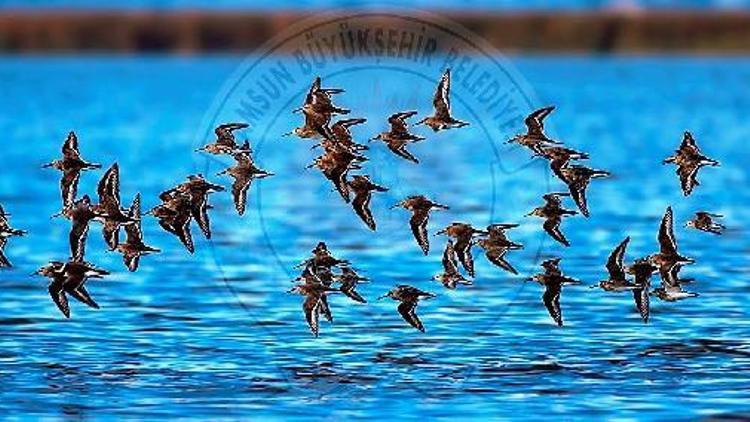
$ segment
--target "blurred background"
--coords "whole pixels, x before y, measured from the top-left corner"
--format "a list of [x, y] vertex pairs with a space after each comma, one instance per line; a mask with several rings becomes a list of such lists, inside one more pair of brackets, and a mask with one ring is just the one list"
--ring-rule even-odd
[[[435, 417], [565, 419], [678, 420], [717, 417], [741, 420], [750, 414], [750, 308], [748, 304], [749, 207], [750, 0], [543, 0], [378, 2], [342, 1], [136, 0], [132, 1], [0, 0], [0, 119], [1, 147], [0, 201], [16, 228], [29, 230], [27, 237], [10, 239], [3, 252], [15, 266], [0, 273], [0, 416], [48, 419], [183, 418], [238, 419]], [[495, 101], [484, 103], [471, 66], [454, 60], [453, 112], [473, 125], [437, 134], [415, 128], [429, 139], [412, 148], [423, 163], [414, 166], [373, 143], [364, 171], [392, 190], [372, 198], [379, 231], [369, 232], [317, 171], [303, 168], [317, 155], [304, 140], [280, 137], [302, 121], [288, 110], [299, 105], [316, 71], [327, 86], [346, 89], [335, 101], [368, 121], [352, 130], [360, 142], [387, 128], [386, 117], [396, 110], [418, 109], [420, 117], [432, 112], [432, 95], [451, 50], [438, 51], [432, 63], [359, 57], [299, 72], [293, 48], [280, 48], [267, 56], [261, 47], [274, 37], [285, 37], [299, 21], [328, 13], [386, 12], [398, 16], [406, 6], [410, 16], [437, 16], [470, 33], [480, 48], [465, 48], [466, 62], [484, 67], [507, 91]], [[207, 242], [193, 226], [196, 254], [190, 255], [151, 218], [144, 218], [145, 241], [163, 252], [142, 258], [138, 273], [128, 273], [119, 254], [106, 251], [98, 225], [91, 228], [86, 259], [113, 273], [86, 286], [102, 308], [96, 311], [71, 300], [72, 319], [65, 321], [48, 296], [45, 279], [28, 275], [51, 259], [67, 259], [69, 222], [48, 217], [60, 210], [59, 173], [39, 167], [57, 157], [67, 132], [76, 130], [84, 159], [105, 165], [119, 162], [124, 206], [140, 191], [146, 210], [158, 204], [158, 194], [196, 172], [228, 187], [231, 179], [216, 174], [230, 163], [193, 152], [211, 139], [215, 124], [238, 120], [253, 123], [237, 137], [251, 140], [258, 164], [277, 175], [253, 183], [245, 216], [238, 217], [229, 193], [211, 196], [214, 238]], [[408, 213], [388, 208], [406, 195], [419, 193], [452, 207], [431, 217], [430, 233], [454, 221], [520, 223], [509, 235], [527, 247], [508, 256], [520, 273], [517, 277], [491, 266], [475, 248], [478, 274], [473, 287], [449, 292], [429, 279], [440, 270], [444, 238], [431, 236], [431, 255], [422, 256], [407, 226]], [[555, 244], [541, 231], [541, 220], [521, 216], [541, 204], [541, 194], [566, 188], [526, 151], [503, 143], [523, 129], [523, 116], [548, 103], [558, 107], [545, 124], [552, 137], [592, 155], [588, 165], [613, 172], [613, 178], [592, 182], [588, 192], [592, 218], [572, 217], [562, 225], [572, 247]], [[606, 256], [626, 236], [631, 236], [626, 261], [655, 252], [658, 224], [669, 204], [675, 209], [675, 231], [682, 252], [698, 261], [682, 271], [699, 298], [669, 304], [652, 298], [652, 322], [643, 324], [628, 293], [617, 295], [586, 288], [604, 277]], [[287, 294], [298, 264], [320, 239], [373, 281], [358, 288], [370, 302], [363, 306], [332, 298], [335, 323], [322, 322], [320, 339], [311, 337], [301, 309], [302, 297]], [[566, 287], [561, 298], [566, 327], [555, 327], [541, 302], [542, 287], [522, 280], [538, 270], [541, 258], [561, 256], [563, 270], [586, 285]], [[722, 163], [700, 171], [701, 185], [685, 199], [673, 167], [660, 164], [680, 144], [684, 130], [692, 130], [704, 153]], [[439, 294], [419, 307], [425, 335], [405, 326], [391, 301], [373, 300], [401, 282]], [[722, 214], [727, 233], [715, 237], [683, 226], [698, 210]], [[102, 171], [82, 175], [79, 192], [93, 194]], [[401, 27], [404, 22], [385, 16], [379, 24]], [[291, 45], [307, 49], [308, 38], [302, 33]], [[293, 69], [291, 79], [278, 69]]]

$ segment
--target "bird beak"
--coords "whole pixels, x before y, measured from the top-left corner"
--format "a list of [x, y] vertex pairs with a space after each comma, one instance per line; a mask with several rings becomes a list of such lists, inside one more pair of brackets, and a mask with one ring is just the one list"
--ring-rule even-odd
[[377, 298], [377, 300], [381, 300], [388, 297], [387, 293], [386, 295], [381, 296]]
[[53, 167], [53, 163], [47, 163], [49, 164], [45, 164], [41, 167], [44, 168], [49, 168]]
[[392, 210], [397, 208], [401, 206], [401, 205], [400, 201], [399, 203], [393, 205], [388, 209], [391, 209]]
[[293, 132], [288, 132], [284, 134], [283, 133], [282, 137], [288, 137], [293, 135], [295, 133]]
[[590, 289], [594, 289], [599, 287], [598, 285], [594, 284], [595, 285], [590, 285], [589, 287]]
[[57, 213], [51, 216], [50, 219], [52, 219], [57, 218], [62, 216], [62, 212], [58, 212], [60, 213]]
[[295, 113], [298, 113], [302, 111], [303, 109], [301, 106], [300, 108], [295, 109], [291, 112]]

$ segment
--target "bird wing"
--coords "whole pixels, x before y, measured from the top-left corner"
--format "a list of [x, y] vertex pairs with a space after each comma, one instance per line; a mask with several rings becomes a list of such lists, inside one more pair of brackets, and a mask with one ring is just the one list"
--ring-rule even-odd
[[472, 243], [471, 238], [467, 239], [458, 238], [455, 245], [456, 254], [459, 260], [464, 268], [470, 276], [474, 277], [474, 265], [473, 256], [471, 251]]
[[406, 144], [394, 145], [388, 142], [387, 147], [395, 154], [407, 160], [415, 163], [419, 163], [419, 160], [406, 149]]
[[587, 217], [589, 216], [589, 212], [587, 204], [586, 190], [588, 186], [589, 179], [585, 178], [583, 179], [575, 180], [568, 183], [569, 189], [571, 196], [583, 215]]
[[351, 281], [347, 282], [344, 282], [340, 289], [343, 294], [355, 301], [362, 303], [366, 303], [366, 301], [356, 290], [356, 282]]
[[558, 326], [563, 326], [562, 312], [561, 311], [559, 300], [561, 292], [561, 284], [557, 283], [547, 283], [543, 297], [543, 302], [553, 320], [557, 323]]
[[427, 255], [429, 251], [429, 240], [427, 230], [427, 225], [429, 216], [429, 212], [426, 210], [415, 210], [410, 220], [410, 227], [415, 239], [425, 255]]
[[63, 204], [63, 210], [73, 204], [77, 195], [78, 185], [81, 173], [80, 170], [68, 170], [64, 172], [60, 182], [61, 193]]
[[99, 309], [99, 305], [93, 300], [83, 284], [81, 284], [73, 288], [66, 289], [66, 292], [71, 296], [80, 302], [90, 307], [95, 309]]
[[211, 236], [210, 221], [208, 214], [208, 194], [202, 194], [191, 203], [191, 212], [193, 217], [206, 238], [210, 240]]
[[125, 265], [130, 272], [135, 272], [138, 268], [139, 264], [140, 254], [136, 252], [131, 253], [125, 253], [123, 256], [123, 260]]
[[129, 210], [128, 216], [136, 222], [124, 226], [126, 234], [126, 239], [127, 243], [135, 244], [136, 243], [141, 243], [143, 239], [143, 235], [141, 227], [141, 198], [140, 193], [137, 193]]
[[456, 254], [453, 243], [453, 241], [449, 239], [446, 245], [443, 255], [442, 259], [442, 263], [444, 270], [445, 274], [454, 274], [458, 273], [458, 262]]
[[71, 256], [74, 261], [82, 261], [85, 254], [85, 248], [89, 227], [89, 221], [78, 221], [74, 220], [69, 235], [69, 240], [71, 251]]
[[242, 176], [235, 176], [235, 179], [232, 185], [232, 192], [236, 210], [241, 217], [246, 210], [247, 196], [248, 191], [252, 181], [252, 177], [245, 175]]
[[74, 132], [70, 132], [67, 137], [63, 145], [62, 150], [63, 155], [65, 159], [76, 159], [80, 160], [80, 154], [78, 144], [78, 138]]
[[435, 117], [442, 120], [450, 119], [450, 69], [447, 69], [442, 76], [435, 93], [433, 101], [433, 105], [435, 109]]
[[682, 191], [685, 196], [689, 196], [692, 192], [692, 191], [699, 183], [697, 179], [697, 174], [700, 167], [699, 165], [690, 163], [692, 164], [683, 164], [677, 167], [677, 173], [680, 179]]
[[119, 223], [109, 219], [106, 219], [104, 223], [102, 231], [104, 239], [106, 243], [110, 250], [115, 250], [119, 243], [119, 233], [120, 225]]
[[493, 264], [513, 274], [518, 274], [517, 270], [504, 258], [508, 250], [507, 248], [499, 247], [491, 247], [486, 250], [485, 254], [488, 260]]
[[525, 120], [525, 124], [527, 127], [527, 133], [529, 136], [540, 137], [544, 137], [544, 126], [543, 121], [555, 108], [554, 106], [550, 106], [539, 109], [531, 113]]
[[671, 206], [667, 208], [667, 209], [662, 219], [658, 235], [658, 242], [660, 245], [660, 250], [662, 254], [673, 255], [677, 255], [677, 246], [673, 229], [673, 212]]
[[[194, 253], [194, 245], [189, 225], [190, 221], [190, 215], [186, 213], [179, 213], [173, 220], [170, 225], [172, 229], [171, 231], [177, 236], [190, 253]], [[166, 228], [164, 225], [161, 226]]]
[[422, 332], [425, 332], [424, 326], [416, 314], [417, 300], [409, 300], [407, 301], [403, 301], [398, 307], [398, 311], [404, 320], [412, 326]]
[[624, 281], [626, 280], [625, 271], [623, 261], [625, 252], [630, 239], [629, 235], [613, 250], [608, 259], [606, 266], [611, 280]]
[[306, 320], [311, 331], [315, 337], [318, 337], [319, 329], [319, 317], [320, 311], [319, 306], [320, 300], [318, 296], [312, 295], [307, 295], [305, 300], [303, 303], [303, 311], [304, 311]]
[[333, 322], [333, 318], [328, 301], [327, 297], [325, 294], [321, 294], [319, 300], [319, 309], [320, 311], [329, 322]]
[[648, 287], [646, 287], [633, 290], [633, 295], [636, 307], [640, 315], [644, 322], [648, 322], [649, 317], [650, 313], [650, 303]]
[[7, 258], [4, 254], [4, 248], [7, 242], [7, 238], [0, 238], [0, 268], [8, 268], [12, 266], [11, 264]]
[[67, 298], [63, 289], [63, 281], [56, 278], [49, 284], [48, 289], [49, 293], [53, 301], [61, 312], [66, 318], [70, 318], [70, 313], [69, 304]]
[[566, 246], [570, 246], [569, 242], [561, 231], [560, 228], [561, 220], [560, 216], [548, 218], [543, 224], [543, 229], [555, 240]]
[[357, 214], [365, 223], [373, 232], [376, 228], [376, 223], [369, 207], [369, 205], [371, 198], [371, 191], [364, 191], [362, 192], [357, 192], [352, 202], [353, 208]]

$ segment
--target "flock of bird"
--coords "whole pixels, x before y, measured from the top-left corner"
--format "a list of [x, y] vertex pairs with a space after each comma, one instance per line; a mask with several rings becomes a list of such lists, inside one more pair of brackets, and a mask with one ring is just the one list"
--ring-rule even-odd
[[[137, 271], [141, 256], [161, 252], [143, 241], [141, 195], [136, 194], [129, 208], [123, 208], [120, 198], [120, 171], [117, 162], [108, 167], [97, 185], [97, 204], [86, 194], [78, 197], [78, 184], [83, 172], [102, 168], [100, 164], [89, 163], [82, 158], [76, 133], [70, 132], [62, 148], [63, 157], [46, 165], [63, 173], [60, 183], [62, 210], [57, 216], [70, 220], [70, 258], [66, 261], [52, 261], [35, 273], [50, 279], [48, 287], [51, 298], [65, 317], [70, 317], [69, 296], [92, 308], [99, 307], [85, 288], [87, 280], [103, 278], [110, 273], [86, 261], [86, 246], [90, 222], [100, 223], [107, 248], [122, 254], [128, 271]], [[389, 190], [361, 173], [370, 146], [355, 142], [350, 128], [365, 122], [365, 118], [344, 118], [332, 123], [333, 116], [349, 114], [351, 110], [334, 105], [333, 96], [345, 91], [339, 88], [323, 88], [319, 76], [313, 81], [302, 106], [294, 111], [304, 114], [304, 123], [288, 134], [311, 140], [324, 152], [307, 167], [318, 169], [370, 230], [376, 230], [377, 225], [370, 209], [372, 194]], [[553, 239], [563, 245], [571, 246], [560, 226], [564, 217], [590, 216], [586, 193], [591, 180], [610, 176], [609, 172], [579, 164], [591, 157], [548, 137], [544, 129], [544, 121], [556, 108], [552, 106], [533, 111], [525, 120], [527, 131], [507, 141], [528, 148], [533, 156], [547, 160], [552, 172], [567, 188], [567, 192], [551, 192], [542, 196], [545, 203], [526, 215], [543, 218], [542, 229]], [[605, 265], [609, 276], [594, 286], [608, 292], [632, 292], [636, 307], [644, 322], [648, 322], [650, 294], [668, 302], [698, 296], [681, 287], [692, 280], [679, 277], [681, 268], [695, 261], [678, 253], [672, 208], [667, 207], [657, 235], [660, 251], [625, 264], [624, 257], [630, 238], [626, 237], [611, 253]], [[506, 233], [518, 223], [496, 223], [479, 230], [467, 222], [455, 222], [435, 233], [448, 237], [442, 255], [442, 272], [433, 278], [449, 289], [471, 285], [475, 276], [473, 248], [479, 246], [490, 263], [514, 275], [519, 273], [507, 259], [507, 254], [524, 246], [509, 239]], [[359, 275], [349, 261], [334, 257], [323, 241], [312, 250], [312, 256], [300, 264], [301, 273], [290, 292], [304, 295], [303, 309], [307, 323], [314, 336], [318, 337], [320, 313], [330, 322], [334, 319], [327, 299], [330, 294], [341, 293], [353, 302], [367, 303], [357, 290], [358, 284], [369, 280]], [[165, 231], [175, 236], [191, 254], [195, 249], [190, 227], [194, 220], [206, 239], [211, 238], [209, 197], [226, 188], [208, 181], [201, 175], [189, 175], [185, 181], [159, 195], [160, 203], [145, 214], [152, 216]], [[243, 123], [227, 123], [215, 128], [216, 139], [196, 151], [209, 154], [231, 156], [235, 164], [218, 174], [233, 178], [231, 189], [237, 214], [243, 215], [246, 209], [247, 193], [253, 180], [274, 175], [256, 166], [249, 142], [237, 143], [235, 132], [249, 127]], [[688, 197], [698, 184], [697, 174], [701, 167], [720, 165], [702, 153], [691, 134], [685, 131], [683, 141], [674, 154], [663, 161], [676, 165], [682, 191]], [[559, 257], [542, 262], [543, 272], [526, 279], [544, 286], [543, 303], [557, 325], [563, 326], [560, 296], [563, 285], [583, 284], [578, 280], [563, 274]], [[369, 140], [382, 142], [397, 157], [418, 165], [419, 161], [406, 147], [427, 138], [413, 133], [408, 120], [416, 115], [416, 110], [393, 113], [388, 119], [389, 129]], [[423, 195], [412, 195], [392, 206], [410, 211], [409, 226], [419, 249], [426, 256], [430, 250], [428, 228], [430, 213], [450, 208]], [[433, 99], [434, 114], [419, 121], [415, 126], [424, 125], [436, 132], [467, 127], [469, 123], [453, 118], [450, 105], [450, 69], [442, 74]], [[407, 323], [424, 333], [425, 329], [416, 312], [418, 302], [436, 295], [408, 285], [399, 285], [380, 297], [399, 301], [398, 312]], [[10, 226], [8, 215], [0, 205], [0, 267], [11, 266], [3, 252], [9, 238], [26, 234]], [[720, 235], [725, 227], [715, 221], [720, 215], [701, 211], [685, 226]], [[661, 286], [651, 290], [651, 278], [656, 272], [661, 276]], [[578, 210], [565, 209], [563, 201], [567, 197], [572, 198]], [[125, 241], [120, 240], [120, 229], [125, 230]]]

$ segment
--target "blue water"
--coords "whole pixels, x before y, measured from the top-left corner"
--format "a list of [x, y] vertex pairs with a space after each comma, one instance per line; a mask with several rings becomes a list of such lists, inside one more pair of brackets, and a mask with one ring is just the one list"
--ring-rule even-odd
[[[106, 252], [97, 226], [89, 236], [88, 260], [114, 273], [107, 280], [89, 282], [89, 290], [103, 308], [97, 311], [72, 302], [72, 320], [64, 320], [49, 299], [44, 280], [27, 275], [49, 260], [67, 257], [67, 222], [47, 218], [58, 210], [57, 173], [38, 168], [56, 155], [67, 130], [77, 130], [85, 158], [107, 165], [119, 161], [124, 203], [141, 191], [146, 207], [155, 206], [157, 193], [200, 170], [216, 182], [220, 165], [191, 152], [201, 138], [203, 115], [241, 58], [76, 58], [0, 58], [0, 132], [3, 138], [0, 202], [29, 236], [11, 240], [5, 252], [16, 268], [0, 273], [0, 415], [11, 416], [102, 418], [122, 416], [232, 418], [333, 417], [565, 417], [575, 419], [681, 419], [750, 412], [750, 323], [746, 222], [750, 217], [748, 125], [750, 59], [517, 57], [511, 60], [535, 91], [539, 103], [559, 106], [548, 123], [551, 133], [575, 147], [590, 152], [593, 165], [611, 170], [615, 178], [593, 182], [590, 191], [591, 219], [571, 218], [563, 226], [573, 246], [565, 250], [542, 236], [539, 221], [520, 216], [538, 204], [547, 188], [561, 189], [538, 162], [494, 173], [489, 148], [473, 126], [460, 135], [442, 134], [413, 149], [424, 164], [400, 163], [376, 146], [366, 170], [393, 190], [372, 200], [380, 230], [373, 236], [314, 171], [301, 169], [314, 155], [304, 142], [274, 136], [292, 128], [298, 119], [284, 114], [258, 147], [259, 164], [278, 175], [253, 185], [245, 218], [236, 216], [228, 194], [213, 197], [214, 241], [204, 241], [194, 226], [197, 252], [193, 257], [151, 220], [144, 220], [145, 240], [165, 252], [144, 258], [138, 273], [127, 273], [119, 255]], [[496, 219], [523, 223], [512, 235], [528, 248], [509, 257], [524, 276], [535, 272], [539, 257], [560, 255], [565, 272], [592, 285], [603, 276], [605, 256], [626, 234], [631, 236], [628, 260], [656, 251], [656, 228], [667, 204], [675, 207], [677, 239], [684, 253], [698, 260], [683, 273], [698, 280], [690, 288], [702, 296], [676, 304], [654, 301], [651, 324], [642, 324], [629, 295], [609, 295], [583, 286], [565, 288], [562, 299], [566, 327], [555, 327], [541, 304], [541, 288], [509, 276], [478, 257], [475, 286], [449, 293], [429, 279], [440, 270], [441, 239], [432, 237], [433, 253], [423, 258], [410, 235], [403, 212], [386, 210], [400, 198], [418, 190], [452, 206], [451, 211], [434, 214], [430, 231], [457, 219], [485, 224]], [[321, 323], [321, 338], [313, 339], [304, 323], [300, 297], [287, 294], [295, 265], [318, 240], [326, 240], [335, 254], [351, 261], [373, 280], [359, 289], [372, 302], [364, 306], [333, 298], [334, 324]], [[701, 172], [701, 184], [690, 198], [682, 198], [673, 169], [659, 164], [678, 144], [684, 129], [691, 129], [706, 153], [723, 164]], [[407, 327], [395, 311], [395, 303], [373, 300], [398, 283], [409, 283], [440, 295], [417, 309], [428, 331], [425, 335]], [[360, 139], [381, 130], [389, 109], [360, 107], [370, 79], [348, 82], [340, 101], [371, 120], [355, 132]], [[684, 229], [680, 225], [699, 208], [724, 214], [729, 230], [720, 238]], [[80, 192], [93, 193], [100, 173], [90, 172], [82, 177]], [[456, 100], [456, 114], [467, 113]]]
[[[285, 10], [290, 9], [313, 10], [328, 10], [332, 9], [392, 6], [404, 7], [405, 3], [392, 0], [379, 1], [363, 0], [284, 0], [272, 2], [249, 2], [238, 0], [121, 0], [105, 2], [94, 0], [0, 0], [0, 8], [43, 9], [150, 9], [167, 10], [190, 9], [232, 10], [239, 9], [262, 10]], [[417, 8], [475, 10], [594, 10], [614, 8], [643, 9], [724, 9], [749, 8], [750, 4], [749, 0], [498, 0], [473, 0], [469, 2], [454, 0], [418, 0], [407, 4], [411, 7]]]

